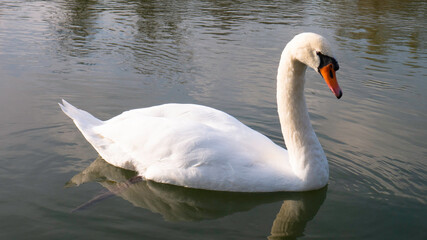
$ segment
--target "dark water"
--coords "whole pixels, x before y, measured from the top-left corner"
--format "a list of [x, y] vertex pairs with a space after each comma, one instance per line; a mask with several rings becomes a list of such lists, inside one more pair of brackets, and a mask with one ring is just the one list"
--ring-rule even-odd
[[[66, 0], [60, 1], [1, 1], [0, 6], [0, 238], [11, 239], [295, 239], [427, 239], [427, 192], [427, 58], [426, 41], [427, 5], [425, 1], [213, 1], [137, 1]], [[58, 107], [57, 102], [62, 98], [102, 119], [107, 119], [126, 110], [171, 102], [199, 103], [224, 110], [283, 146], [275, 105], [275, 76], [280, 54], [285, 45], [296, 33], [311, 31], [325, 35], [335, 47], [335, 53], [341, 67], [337, 77], [345, 95], [337, 101], [315, 71], [307, 72], [306, 96], [313, 124], [330, 162], [330, 182], [327, 188], [309, 193], [245, 194], [222, 193], [187, 189], [133, 179], [134, 173], [115, 168], [102, 161]]]

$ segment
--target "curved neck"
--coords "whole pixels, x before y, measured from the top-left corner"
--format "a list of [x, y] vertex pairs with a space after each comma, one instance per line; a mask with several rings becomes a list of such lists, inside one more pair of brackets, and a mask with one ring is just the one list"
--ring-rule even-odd
[[[290, 164], [295, 174], [300, 178], [308, 182], [309, 178], [315, 178], [320, 174], [312, 173], [320, 170], [328, 172], [326, 158], [322, 148], [312, 127], [306, 106], [304, 94], [305, 73], [307, 66], [299, 61], [293, 58], [285, 47], [279, 66], [277, 78], [277, 96], [278, 112], [280, 120], [282, 132], [289, 154]], [[313, 179], [309, 182], [324, 181], [323, 179]]]

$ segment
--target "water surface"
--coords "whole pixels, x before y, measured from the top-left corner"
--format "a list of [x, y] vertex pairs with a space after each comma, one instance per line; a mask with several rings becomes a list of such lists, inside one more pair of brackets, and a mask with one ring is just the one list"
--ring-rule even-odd
[[[260, 1], [252, 2], [228, 1], [137, 1], [123, 0], [21, 1], [0, 2], [0, 183], [1, 238], [10, 239], [90, 239], [144, 238], [152, 239], [358, 239], [425, 239], [427, 226], [424, 219], [427, 214], [427, 174], [426, 169], [427, 147], [427, 77], [426, 22], [427, 4], [423, 1]], [[187, 189], [147, 182], [130, 183], [134, 173], [112, 167], [101, 160], [56, 104], [62, 98], [102, 119], [107, 119], [126, 110], [171, 102], [204, 104], [225, 111], [284, 146], [277, 116], [275, 98], [275, 76], [281, 52], [286, 43], [296, 34], [305, 31], [319, 32], [332, 42], [340, 67], [337, 76], [344, 93], [342, 100], [335, 99], [317, 72], [307, 71], [306, 96], [312, 122], [330, 163], [330, 181], [328, 187], [314, 193], [250, 194], [229, 194]], [[71, 211], [89, 201], [87, 207], [78, 211]]]

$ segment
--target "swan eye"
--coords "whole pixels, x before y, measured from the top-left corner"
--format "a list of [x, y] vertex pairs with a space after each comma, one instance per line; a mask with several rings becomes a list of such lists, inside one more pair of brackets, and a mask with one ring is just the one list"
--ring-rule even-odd
[[318, 51], [315, 53], [319, 56], [320, 60], [320, 63], [318, 69], [319, 73], [320, 71], [320, 69], [325, 66], [332, 63], [333, 67], [334, 67], [334, 71], [338, 71], [339, 70], [339, 66], [338, 63], [335, 58], [325, 55]]
[[339, 70], [339, 65], [337, 61], [336, 62], [335, 58], [331, 58], [333, 66], [334, 66], [334, 70], [337, 71]]

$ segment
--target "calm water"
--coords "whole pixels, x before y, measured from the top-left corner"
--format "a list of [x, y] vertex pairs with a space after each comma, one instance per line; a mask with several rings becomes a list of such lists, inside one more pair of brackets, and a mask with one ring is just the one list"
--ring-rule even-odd
[[[253, 1], [249, 3], [234, 1], [197, 1], [64, 0], [60, 1], [1, 1], [0, 6], [0, 231], [2, 239], [203, 239], [427, 239], [427, 164], [427, 49], [427, 3], [423, 1]], [[62, 98], [102, 119], [107, 119], [126, 110], [169, 102], [198, 103], [224, 110], [283, 146], [275, 104], [275, 76], [281, 50], [294, 35], [304, 31], [313, 31], [326, 36], [335, 47], [335, 53], [341, 67], [337, 77], [345, 95], [338, 101], [317, 73], [311, 70], [307, 73], [306, 96], [313, 124], [330, 162], [330, 182], [327, 188], [309, 193], [241, 194], [194, 190], [142, 181], [134, 178], [135, 173], [119, 169], [105, 163], [84, 139], [72, 123], [60, 110], [57, 103]]]

